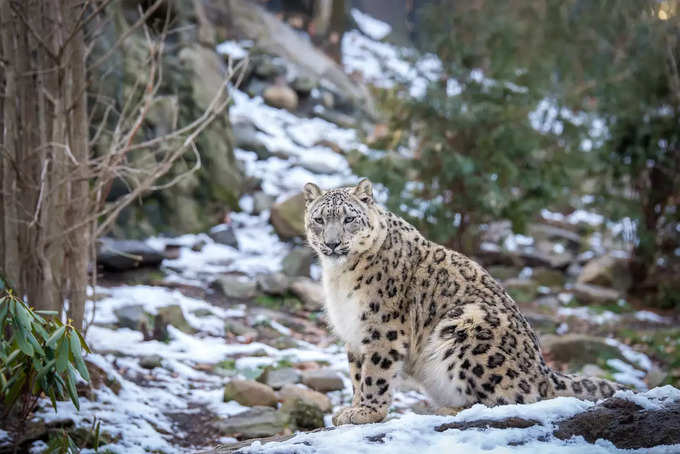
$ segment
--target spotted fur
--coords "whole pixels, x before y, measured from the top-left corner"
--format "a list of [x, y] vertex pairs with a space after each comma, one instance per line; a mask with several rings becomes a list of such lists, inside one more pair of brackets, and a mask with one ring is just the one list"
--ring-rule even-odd
[[340, 411], [334, 418], [336, 424], [377, 422], [385, 417], [390, 406], [396, 377], [401, 374], [415, 379], [434, 402], [443, 407], [466, 407], [479, 402], [489, 406], [516, 403], [528, 403], [557, 396], [573, 396], [594, 400], [611, 395], [622, 386], [602, 379], [562, 374], [549, 368], [542, 357], [537, 337], [511, 297], [482, 267], [464, 255], [427, 240], [410, 224], [374, 203], [370, 181], [364, 180], [355, 187], [338, 188], [324, 192], [310, 182], [305, 187], [305, 226], [309, 243], [319, 256], [322, 268], [327, 314], [332, 328], [346, 344], [354, 393], [352, 405]]

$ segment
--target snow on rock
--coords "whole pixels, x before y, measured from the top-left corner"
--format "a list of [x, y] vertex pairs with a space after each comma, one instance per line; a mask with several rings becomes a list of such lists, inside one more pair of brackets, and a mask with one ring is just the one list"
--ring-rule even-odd
[[[286, 441], [266, 443], [256, 441], [248, 447], [240, 449], [239, 453], [265, 454], [278, 452], [319, 453], [369, 452], [374, 453], [430, 453], [453, 452], [478, 453], [484, 452], [501, 453], [534, 453], [539, 452], [562, 453], [621, 453], [625, 452], [672, 453], [680, 449], [680, 445], [657, 446], [638, 451], [620, 450], [607, 440], [598, 440], [594, 443], [589, 443], [580, 436], [562, 440], [552, 436], [558, 422], [570, 418], [594, 407], [594, 403], [571, 398], [561, 397], [526, 405], [508, 405], [489, 408], [479, 404], [452, 417], [409, 414], [382, 423], [357, 426], [341, 426], [331, 431], [300, 434]], [[632, 400], [644, 408], [652, 410], [662, 409], [667, 403], [680, 401], [680, 390], [668, 386], [661, 388], [656, 388], [643, 394], [635, 394], [628, 391], [616, 393], [616, 397]], [[442, 424], [471, 422], [484, 421], [478, 428], [448, 429]], [[482, 428], [489, 425], [487, 421], [499, 421], [508, 420], [507, 428]], [[520, 418], [526, 424], [515, 424], [508, 418]]]
[[352, 8], [351, 13], [352, 17], [361, 31], [373, 39], [380, 40], [386, 37], [391, 31], [391, 26], [384, 22], [376, 19], [369, 15], [362, 12], [356, 8]]

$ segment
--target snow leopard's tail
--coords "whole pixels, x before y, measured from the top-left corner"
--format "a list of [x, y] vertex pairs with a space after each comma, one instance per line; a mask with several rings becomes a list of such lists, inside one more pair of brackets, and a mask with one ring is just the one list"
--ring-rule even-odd
[[629, 389], [628, 387], [602, 378], [581, 376], [573, 374], [565, 374], [552, 370], [549, 374], [550, 380], [553, 386], [554, 394], [556, 396], [576, 397], [582, 399], [594, 401], [612, 396], [616, 391]]

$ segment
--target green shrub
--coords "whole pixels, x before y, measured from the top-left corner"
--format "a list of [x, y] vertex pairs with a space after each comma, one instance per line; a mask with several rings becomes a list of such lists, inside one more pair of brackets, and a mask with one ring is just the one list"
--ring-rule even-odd
[[[18, 434], [37, 406], [39, 397], [48, 396], [56, 412], [58, 400], [70, 399], [75, 407], [79, 410], [79, 402], [76, 387], [78, 375], [88, 382], [90, 378], [82, 354], [90, 351], [80, 332], [69, 323], [64, 324], [58, 318], [56, 312], [35, 311], [14, 294], [12, 290], [5, 288], [4, 283], [0, 287], [0, 377], [0, 422]], [[67, 433], [50, 440], [50, 452], [78, 452], [77, 448]]]

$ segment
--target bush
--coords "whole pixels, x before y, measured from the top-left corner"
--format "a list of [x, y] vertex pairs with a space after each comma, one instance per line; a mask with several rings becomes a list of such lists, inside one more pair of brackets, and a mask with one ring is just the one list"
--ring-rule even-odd
[[[48, 396], [56, 412], [58, 400], [70, 399], [75, 407], [79, 409], [79, 402], [76, 387], [78, 376], [89, 382], [89, 374], [82, 356], [84, 352], [90, 351], [80, 332], [69, 323], [65, 324], [59, 320], [56, 313], [44, 311], [35, 311], [13, 293], [12, 289], [6, 289], [0, 276], [0, 381], [0, 419], [3, 427], [7, 427], [17, 434], [20, 434], [26, 422], [36, 407], [41, 396]], [[53, 438], [50, 443], [50, 450], [62, 452], [78, 452], [69, 435], [65, 433]]]

